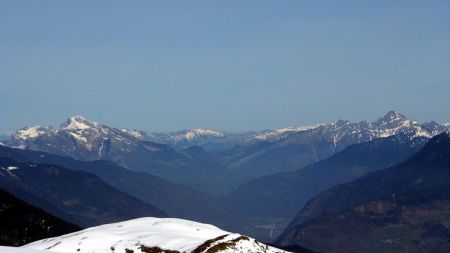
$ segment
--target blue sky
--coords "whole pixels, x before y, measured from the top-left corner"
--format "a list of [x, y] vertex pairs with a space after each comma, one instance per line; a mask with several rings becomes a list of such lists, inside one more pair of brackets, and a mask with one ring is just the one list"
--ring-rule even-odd
[[233, 131], [254, 130], [334, 121], [338, 119], [361, 120], [373, 120], [391, 109], [401, 112], [420, 121], [434, 120], [441, 122], [450, 122], [450, 34], [450, 1], [176, 1], [43, 1], [0, 0], [0, 133], [30, 125], [56, 125], [71, 115], [80, 114], [90, 119], [114, 126], [159, 131], [201, 127]]

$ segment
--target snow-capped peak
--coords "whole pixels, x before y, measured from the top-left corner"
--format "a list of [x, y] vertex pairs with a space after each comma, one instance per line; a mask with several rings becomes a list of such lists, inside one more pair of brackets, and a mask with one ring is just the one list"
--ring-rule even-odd
[[60, 125], [62, 129], [66, 129], [79, 130], [86, 129], [97, 126], [99, 124], [98, 123], [87, 120], [83, 117], [79, 115], [75, 115], [66, 120], [67, 121]]
[[420, 125], [417, 121], [408, 119], [402, 114], [392, 111], [390, 111], [383, 117], [377, 120], [372, 123], [373, 133], [375, 138], [386, 137], [402, 132], [403, 133], [410, 133], [411, 138], [418, 137], [425, 137], [430, 138], [436, 134], [438, 134], [432, 129], [436, 129], [437, 125], [427, 124], [427, 127], [423, 127], [426, 125]]
[[402, 114], [398, 113], [394, 111], [389, 111], [388, 113], [374, 122], [373, 123], [373, 124], [381, 127], [382, 126], [388, 126], [394, 124], [400, 124], [405, 121], [410, 121]]
[[23, 246], [28, 249], [48, 250], [65, 253], [79, 252], [82, 253], [93, 252], [97, 253], [128, 252], [164, 252], [173, 251], [189, 253], [190, 252], [215, 252], [219, 253], [244, 252], [263, 252], [267, 253], [284, 252], [284, 251], [262, 244], [251, 238], [222, 230], [212, 225], [185, 220], [172, 218], [152, 218], [148, 217], [94, 227], [70, 234], [42, 240]]
[[62, 123], [59, 129], [55, 129], [51, 127], [44, 127], [40, 126], [26, 127], [19, 130], [13, 134], [13, 138], [20, 140], [24, 140], [33, 139], [46, 134], [53, 133], [59, 130], [70, 130], [68, 131], [77, 130], [82, 130], [87, 129], [98, 126], [98, 123], [87, 120], [81, 116], [77, 115], [67, 119], [64, 123]]
[[96, 122], [90, 121], [81, 116], [77, 115], [69, 118], [61, 124], [59, 128], [45, 127], [40, 127], [24, 128], [13, 135], [9, 145], [18, 148], [29, 149], [32, 145], [34, 150], [52, 152], [59, 155], [63, 155], [82, 160], [89, 160], [102, 159], [106, 153], [105, 145], [111, 145], [105, 143], [115, 143], [118, 148], [120, 145], [121, 151], [128, 151], [136, 149], [141, 143], [135, 136], [122, 130], [100, 124]]

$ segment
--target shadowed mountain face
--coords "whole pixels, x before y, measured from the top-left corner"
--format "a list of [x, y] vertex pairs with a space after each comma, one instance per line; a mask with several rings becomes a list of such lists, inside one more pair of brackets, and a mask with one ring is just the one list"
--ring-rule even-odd
[[0, 188], [0, 245], [13, 246], [20, 246], [40, 239], [62, 235], [80, 230], [78, 226], [74, 225], [54, 216], [19, 199]]
[[369, 174], [361, 178], [346, 184], [336, 186], [318, 195], [309, 201], [278, 240], [282, 244], [288, 245], [297, 244], [321, 251], [332, 252], [345, 252], [358, 251], [367, 252], [377, 252], [381, 249], [385, 252], [447, 252], [450, 248], [450, 217], [450, 139], [449, 132], [445, 132], [430, 140], [421, 151], [406, 161], [390, 168]]
[[[161, 209], [171, 217], [181, 218], [213, 224], [224, 228], [231, 229], [241, 223], [238, 215], [234, 214], [223, 205], [205, 194], [171, 182], [162, 178], [146, 173], [131, 171], [119, 166], [113, 162], [107, 161], [79, 161], [67, 157], [52, 155], [47, 153], [27, 150], [15, 149], [3, 146], [0, 146], [0, 156], [8, 157], [24, 163], [47, 164], [52, 164], [75, 170], [85, 171], [94, 174], [112, 186], [143, 201], [154, 205]], [[193, 148], [189, 151], [193, 157], [198, 152], [203, 153], [201, 149], [197, 151]]]
[[51, 213], [56, 210], [60, 217], [77, 224], [81, 226], [89, 226], [144, 216], [165, 217], [167, 216], [157, 208], [128, 195], [107, 184], [96, 176], [92, 174], [79, 171], [75, 171], [54, 165], [26, 163], [20, 163], [5, 157], [0, 157], [0, 187], [18, 196], [24, 200]]
[[[370, 141], [377, 138], [390, 136], [401, 133], [414, 137], [430, 137], [447, 128], [436, 123], [421, 124], [395, 112], [390, 112], [383, 117], [371, 123], [365, 122], [353, 123], [341, 120], [334, 123], [307, 127], [266, 130], [258, 133], [230, 134], [211, 130], [197, 129], [165, 134], [155, 134], [114, 128], [87, 120], [79, 116], [71, 117], [58, 128], [32, 127], [21, 129], [14, 134], [12, 140], [6, 142], [9, 146], [67, 156], [80, 160], [110, 160], [128, 169], [151, 173], [177, 183], [217, 196], [223, 196], [247, 181], [258, 177], [285, 171], [292, 171], [326, 158], [353, 144]], [[190, 148], [194, 145], [200, 145], [204, 147], [219, 145], [220, 142], [226, 143], [227, 149], [215, 152], [192, 155], [192, 150], [180, 150], [180, 147]]]

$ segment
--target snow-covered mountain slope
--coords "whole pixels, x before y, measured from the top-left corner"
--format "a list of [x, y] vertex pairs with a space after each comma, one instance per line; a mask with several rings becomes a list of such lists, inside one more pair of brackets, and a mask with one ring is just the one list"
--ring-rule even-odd
[[66, 253], [78, 252], [83, 253], [108, 253], [115, 252], [119, 253], [132, 252], [136, 253], [167, 252], [173, 253], [180, 252], [192, 253], [213, 252], [259, 252], [272, 253], [285, 251], [274, 248], [261, 243], [252, 238], [233, 233], [227, 232], [211, 225], [194, 222], [186, 220], [169, 218], [152, 218], [146, 217], [122, 222], [94, 227], [81, 231], [53, 238], [46, 239], [23, 246], [22, 248], [40, 250], [48, 250]]

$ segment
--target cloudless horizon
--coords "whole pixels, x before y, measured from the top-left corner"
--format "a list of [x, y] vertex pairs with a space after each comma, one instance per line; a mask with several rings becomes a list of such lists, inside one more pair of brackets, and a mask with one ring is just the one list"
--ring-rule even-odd
[[152, 131], [170, 131], [193, 128], [206, 128], [234, 132], [334, 122], [339, 119], [372, 121], [382, 116], [391, 109], [422, 122], [434, 120], [440, 123], [450, 122], [450, 1], [439, 1], [192, 1], [26, 1], [0, 0], [0, 120], [0, 134], [33, 125], [58, 125], [69, 117], [77, 114], [107, 125]]

